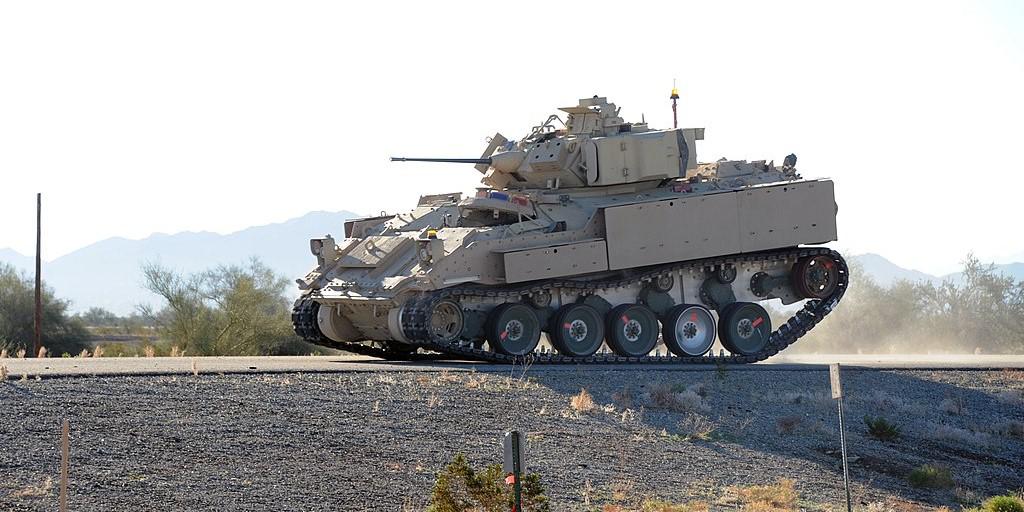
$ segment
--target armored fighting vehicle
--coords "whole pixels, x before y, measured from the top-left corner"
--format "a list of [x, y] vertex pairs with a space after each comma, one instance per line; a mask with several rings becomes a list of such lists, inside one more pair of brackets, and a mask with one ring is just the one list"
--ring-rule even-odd
[[[615, 105], [596, 95], [553, 115], [518, 141], [495, 134], [480, 158], [391, 158], [395, 161], [422, 161], [472, 164], [483, 174], [482, 185], [471, 198], [455, 193], [422, 196], [412, 211], [346, 221], [343, 237], [326, 236], [309, 241], [317, 266], [297, 283], [303, 293], [293, 306], [294, 331], [312, 343], [385, 358], [455, 358], [498, 362], [573, 363], [623, 362], [742, 363], [766, 359], [796, 341], [836, 306], [848, 284], [847, 265], [839, 253], [820, 245], [837, 239], [833, 181], [800, 177], [793, 154], [781, 162], [723, 160], [698, 164], [695, 142], [704, 138], [704, 129], [652, 129], [645, 123], [626, 122]], [[760, 303], [775, 300], [797, 312], [774, 331], [769, 313]]]

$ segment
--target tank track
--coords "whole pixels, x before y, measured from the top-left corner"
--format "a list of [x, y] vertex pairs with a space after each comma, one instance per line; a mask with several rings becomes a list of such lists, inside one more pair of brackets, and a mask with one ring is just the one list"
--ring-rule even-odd
[[303, 297], [294, 304], [291, 316], [294, 332], [304, 340], [315, 344], [352, 353], [389, 360], [424, 361], [443, 359], [450, 359], [452, 357], [437, 353], [408, 352], [398, 351], [358, 342], [338, 342], [324, 336], [317, 325], [317, 316], [320, 304]]
[[[834, 309], [846, 291], [849, 279], [849, 270], [844, 258], [836, 251], [826, 248], [797, 248], [787, 250], [763, 252], [674, 263], [651, 267], [627, 277], [588, 281], [560, 280], [527, 286], [502, 288], [469, 285], [442, 289], [427, 293], [406, 303], [400, 315], [403, 332], [413, 344], [441, 354], [410, 353], [406, 355], [412, 360], [456, 358], [503, 364], [523, 363], [528, 364], [743, 364], [765, 360], [796, 342]], [[595, 294], [601, 290], [627, 286], [654, 279], [661, 275], [682, 270], [712, 269], [721, 265], [792, 260], [817, 255], [831, 256], [839, 266], [838, 283], [832, 294], [822, 299], [807, 300], [802, 308], [772, 333], [764, 349], [756, 354], [745, 355], [729, 354], [682, 357], [674, 355], [628, 357], [605, 352], [583, 357], [562, 355], [557, 353], [536, 351], [526, 356], [511, 356], [487, 350], [469, 341], [445, 343], [432, 339], [427, 328], [429, 313], [437, 302], [447, 299], [457, 300], [462, 297], [482, 297], [503, 299], [507, 302], [518, 301], [532, 294], [560, 289], [582, 294]], [[315, 302], [301, 299], [293, 313], [296, 332], [309, 341], [365, 355], [390, 359], [396, 359], [394, 352], [357, 343], [340, 343], [324, 338], [316, 325]]]

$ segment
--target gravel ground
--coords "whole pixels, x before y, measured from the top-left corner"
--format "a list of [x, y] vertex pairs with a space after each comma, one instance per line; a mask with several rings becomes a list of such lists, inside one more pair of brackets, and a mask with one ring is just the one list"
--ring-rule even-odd
[[[724, 369], [693, 372], [581, 369], [577, 371], [512, 370], [506, 373], [428, 372], [29, 379], [0, 382], [0, 510], [52, 510], [56, 508], [60, 420], [69, 416], [72, 428], [71, 510], [420, 510], [425, 506], [436, 472], [461, 451], [477, 466], [500, 461], [499, 435], [514, 427], [528, 432], [528, 469], [541, 473], [555, 510], [592, 510], [612, 502], [630, 506], [650, 496], [681, 502], [701, 500], [721, 509], [729, 486], [795, 480], [802, 509], [840, 508], [843, 499], [835, 402], [828, 397], [828, 372]], [[1024, 488], [1024, 371], [844, 371], [848, 438], [855, 504], [911, 502], [933, 507]], [[956, 484], [948, 489], [923, 490], [910, 487], [905, 475], [925, 462], [949, 467]], [[886, 443], [869, 438], [863, 416], [882, 416], [902, 426], [901, 437]], [[570, 400], [584, 388], [593, 396], [593, 410], [574, 410]]]

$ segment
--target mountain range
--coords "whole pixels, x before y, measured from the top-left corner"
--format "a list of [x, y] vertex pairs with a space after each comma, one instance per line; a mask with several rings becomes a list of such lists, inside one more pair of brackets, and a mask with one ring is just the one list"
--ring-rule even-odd
[[[43, 279], [60, 297], [71, 300], [71, 311], [84, 311], [92, 307], [102, 307], [120, 315], [130, 314], [140, 304], [161, 305], [161, 300], [143, 287], [142, 264], [154, 262], [183, 273], [199, 272], [221, 264], [241, 264], [256, 256], [270, 267], [290, 280], [302, 276], [312, 268], [314, 261], [308, 250], [308, 238], [330, 233], [337, 238], [343, 237], [343, 222], [358, 215], [346, 211], [332, 212], [317, 211], [285, 222], [253, 227], [225, 235], [209, 232], [186, 232], [174, 234], [155, 234], [140, 240], [111, 238], [95, 243], [43, 264]], [[900, 279], [937, 283], [945, 280], [959, 281], [960, 273], [937, 276], [899, 266], [878, 254], [866, 253], [849, 258], [878, 283], [887, 286]], [[30, 276], [34, 275], [34, 260], [11, 249], [0, 248], [0, 261], [13, 265]], [[1016, 280], [1024, 280], [1024, 262], [996, 265], [997, 270], [1011, 276]]]
[[[116, 237], [100, 241], [43, 264], [43, 278], [47, 285], [53, 288], [57, 296], [71, 301], [71, 310], [77, 312], [99, 306], [120, 315], [130, 314], [140, 304], [161, 305], [161, 299], [143, 287], [142, 265], [152, 262], [180, 272], [191, 273], [203, 271], [221, 264], [245, 264], [254, 255], [271, 268], [291, 280], [304, 275], [313, 267], [315, 260], [308, 250], [308, 239], [330, 233], [337, 238], [343, 238], [343, 222], [358, 215], [346, 211], [332, 212], [310, 212], [285, 222], [253, 227], [225, 235], [209, 232], [185, 232], [174, 234], [155, 234], [138, 241]], [[34, 276], [34, 259], [9, 249], [0, 249], [0, 262], [6, 262], [23, 271], [29, 276]]]

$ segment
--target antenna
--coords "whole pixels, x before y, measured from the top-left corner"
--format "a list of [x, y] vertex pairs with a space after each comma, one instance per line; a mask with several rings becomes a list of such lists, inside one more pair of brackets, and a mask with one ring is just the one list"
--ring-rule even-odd
[[673, 123], [674, 130], [678, 128], [677, 109], [677, 101], [679, 98], [678, 90], [676, 86], [676, 81], [677, 80], [673, 79], [673, 86], [670, 97], [672, 101]]

